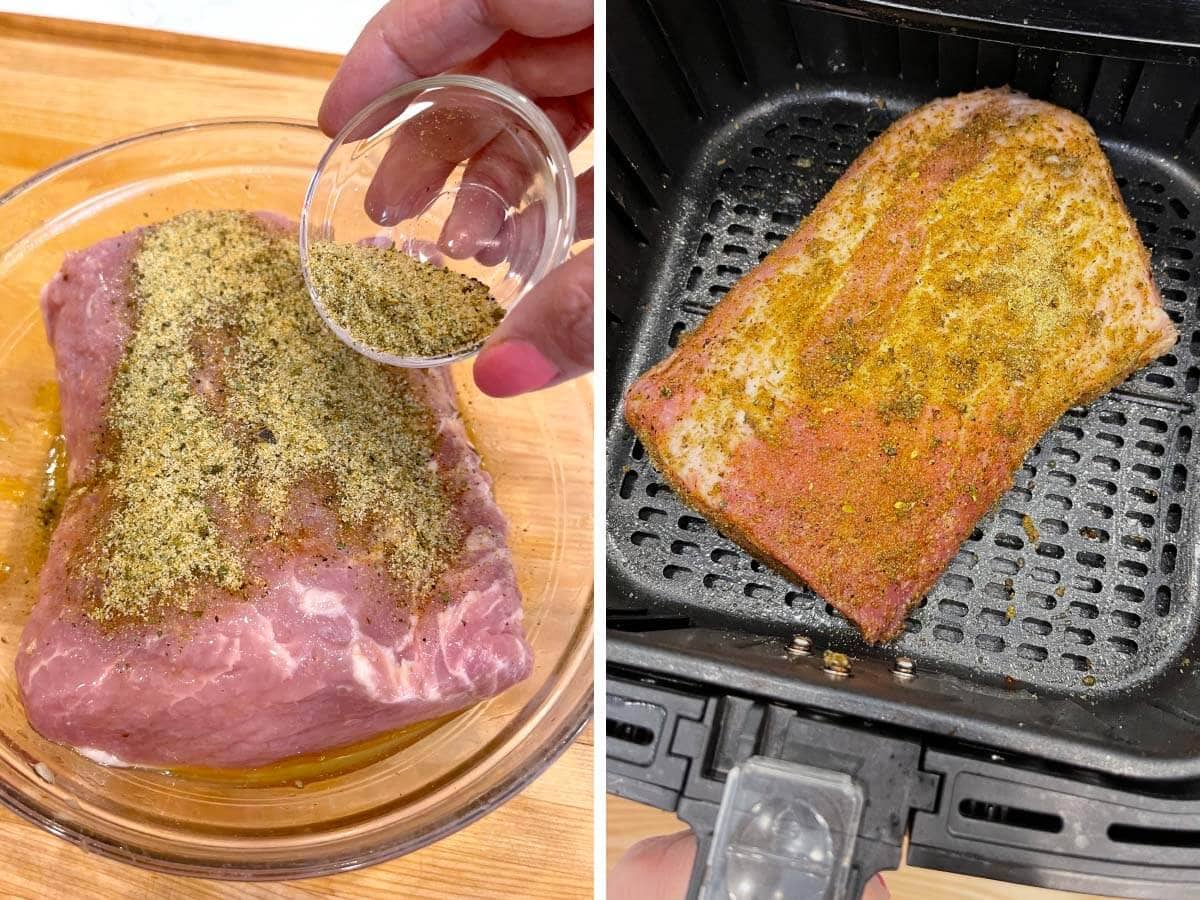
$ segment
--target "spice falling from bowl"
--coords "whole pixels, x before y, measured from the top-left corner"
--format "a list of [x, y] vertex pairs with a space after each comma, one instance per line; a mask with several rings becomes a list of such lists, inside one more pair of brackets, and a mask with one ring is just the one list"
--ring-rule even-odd
[[392, 248], [321, 241], [314, 243], [309, 253], [309, 274], [327, 315], [356, 343], [375, 352], [408, 359], [444, 357], [476, 348], [489, 336], [504, 316], [504, 310], [479, 280], [415, 258]]

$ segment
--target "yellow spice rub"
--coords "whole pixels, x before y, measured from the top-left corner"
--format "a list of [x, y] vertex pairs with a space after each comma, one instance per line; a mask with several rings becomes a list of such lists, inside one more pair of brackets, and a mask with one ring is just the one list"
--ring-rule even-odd
[[1124, 207], [1097, 138], [1084, 121], [1060, 109], [1004, 91], [983, 91], [929, 104], [899, 121], [866, 150], [791, 237], [739, 282], [673, 354], [634, 384], [626, 399], [627, 416], [655, 462], [681, 494], [711, 517], [722, 530], [805, 581], [855, 620], [873, 640], [896, 632], [906, 608], [926, 591], [971, 526], [1008, 485], [1021, 457], [1066, 408], [1100, 394], [1168, 347], [1176, 337], [1149, 276], [1148, 256]]

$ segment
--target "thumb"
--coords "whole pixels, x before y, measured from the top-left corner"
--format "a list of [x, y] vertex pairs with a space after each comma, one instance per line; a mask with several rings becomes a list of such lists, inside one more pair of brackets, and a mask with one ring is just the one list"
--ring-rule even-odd
[[698, 843], [689, 829], [678, 833], [645, 839], [629, 848], [609, 873], [607, 883], [607, 900], [681, 900], [686, 895]]
[[474, 364], [474, 381], [483, 392], [495, 397], [509, 397], [554, 385], [590, 371], [593, 365], [593, 249], [589, 248], [549, 274], [507, 315], [487, 341]]
[[[686, 894], [699, 845], [690, 829], [674, 834], [654, 837], [642, 840], [628, 849], [609, 872], [607, 882], [607, 900], [682, 900]], [[881, 874], [876, 874], [865, 884], [860, 900], [890, 900], [891, 894]]]

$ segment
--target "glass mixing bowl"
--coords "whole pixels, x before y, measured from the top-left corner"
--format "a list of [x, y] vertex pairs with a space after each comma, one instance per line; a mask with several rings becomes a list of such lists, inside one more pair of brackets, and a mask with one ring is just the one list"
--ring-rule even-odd
[[479, 345], [436, 357], [403, 357], [377, 350], [357, 341], [330, 312], [309, 274], [310, 243], [322, 240], [390, 246], [413, 257], [472, 277], [487, 285], [490, 296], [507, 312], [544, 276], [566, 260], [575, 235], [575, 185], [567, 148], [549, 118], [533, 101], [504, 84], [472, 75], [444, 75], [413, 81], [378, 98], [351, 119], [322, 156], [307, 193], [300, 219], [300, 250], [305, 279], [319, 314], [339, 339], [366, 356], [391, 365], [419, 367], [441, 365], [475, 354]]
[[450, 833], [497, 806], [536, 776], [568, 745], [590, 715], [592, 678], [591, 393], [586, 379], [517, 399], [491, 400], [474, 389], [467, 363], [452, 368], [464, 417], [512, 526], [510, 535], [536, 667], [528, 680], [455, 716], [411, 728], [353, 748], [249, 772], [161, 772], [103, 767], [39, 736], [27, 724], [12, 669], [20, 632], [34, 599], [47, 534], [38, 511], [59, 429], [53, 362], [38, 308], [39, 293], [67, 252], [195, 207], [270, 210], [296, 219], [311, 176], [328, 143], [315, 127], [298, 121], [224, 121], [180, 125], [120, 140], [65, 161], [0, 196], [0, 801], [35, 823], [90, 850], [153, 869], [213, 877], [257, 879], [309, 876], [363, 866], [410, 851]]

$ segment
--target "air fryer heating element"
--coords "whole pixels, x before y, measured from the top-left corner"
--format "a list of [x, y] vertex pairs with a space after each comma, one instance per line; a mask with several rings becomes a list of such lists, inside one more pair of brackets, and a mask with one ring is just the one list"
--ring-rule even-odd
[[[899, 859], [903, 833], [910, 833], [909, 861], [1003, 878], [1148, 897], [1183, 896], [1200, 875], [1200, 641], [1196, 519], [1200, 485], [1195, 406], [1200, 380], [1200, 68], [1008, 44], [866, 22], [777, 0], [614, 0], [609, 5], [608, 166], [608, 460], [609, 788], [676, 811], [703, 835], [712, 825], [728, 772], [751, 756], [765, 755], [852, 774], [867, 790], [856, 882]], [[627, 386], [704, 317], [735, 282], [793, 230], [870, 140], [906, 111], [937, 96], [1003, 84], [1084, 114], [1098, 131], [1126, 202], [1153, 256], [1153, 274], [1181, 338], [1174, 350], [1087, 408], [1071, 409], [1027, 456], [1013, 487], [980, 523], [895, 643], [873, 649], [823, 600], [753, 559], [675, 497], [624, 423], [621, 398]], [[917, 7], [872, 0], [814, 0], [813, 5], [902, 18]], [[821, 665], [824, 648], [848, 654], [852, 677], [832, 677]], [[1109, 35], [1092, 52], [1150, 45]], [[1050, 40], [1051, 32], [1031, 27], [1011, 40]], [[796, 635], [814, 650], [811, 656], [787, 651]], [[1083, 28], [1051, 46], [1079, 48]], [[1170, 58], [1169, 34], [1147, 56]], [[918, 25], [937, 28], [938, 15], [913, 16]], [[914, 661], [916, 677], [896, 665], [898, 656]]]

